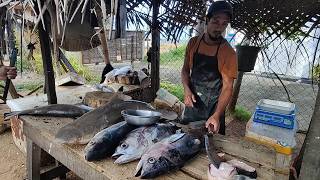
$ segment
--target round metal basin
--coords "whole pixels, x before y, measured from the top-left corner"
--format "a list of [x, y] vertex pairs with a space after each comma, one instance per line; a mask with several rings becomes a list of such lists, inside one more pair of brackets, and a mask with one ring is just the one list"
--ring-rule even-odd
[[132, 110], [128, 109], [130, 110], [123, 110], [121, 113], [127, 123], [130, 124], [139, 126], [143, 126], [150, 125], [154, 124], [158, 122], [162, 114], [160, 112], [147, 110]]

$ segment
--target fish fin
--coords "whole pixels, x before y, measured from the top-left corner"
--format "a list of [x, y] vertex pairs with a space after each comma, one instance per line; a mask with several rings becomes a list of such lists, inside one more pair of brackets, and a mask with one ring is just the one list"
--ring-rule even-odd
[[143, 163], [142, 165], [142, 160], [140, 160], [137, 166], [136, 170], [135, 177], [139, 177], [142, 173], [142, 167]]
[[4, 113], [4, 120], [7, 120], [14, 116], [19, 114], [21, 112], [19, 111], [12, 111], [14, 112]]
[[186, 133], [181, 133], [172, 135], [168, 138], [168, 142], [171, 143], [173, 143], [182, 138], [185, 134]]
[[84, 110], [86, 111], [84, 112], [90, 112], [88, 111], [94, 110], [94, 108], [86, 105], [82, 103], [78, 103], [74, 105], [81, 108]]

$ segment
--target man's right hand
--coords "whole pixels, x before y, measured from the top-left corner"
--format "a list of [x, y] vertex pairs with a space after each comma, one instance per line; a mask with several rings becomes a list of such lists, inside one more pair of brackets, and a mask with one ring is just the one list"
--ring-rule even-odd
[[186, 106], [193, 107], [193, 103], [197, 102], [196, 101], [194, 94], [190, 91], [192, 90], [185, 90], [184, 97], [184, 103]]

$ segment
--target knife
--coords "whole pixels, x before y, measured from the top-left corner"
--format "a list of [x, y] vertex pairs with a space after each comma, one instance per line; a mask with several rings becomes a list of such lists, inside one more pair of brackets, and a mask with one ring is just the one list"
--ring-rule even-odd
[[221, 162], [221, 158], [216, 154], [214, 148], [213, 150], [211, 145], [210, 147], [209, 139], [207, 134], [204, 135], [205, 141], [205, 146], [206, 152], [208, 156], [210, 163], [214, 165], [217, 169], [219, 169]]

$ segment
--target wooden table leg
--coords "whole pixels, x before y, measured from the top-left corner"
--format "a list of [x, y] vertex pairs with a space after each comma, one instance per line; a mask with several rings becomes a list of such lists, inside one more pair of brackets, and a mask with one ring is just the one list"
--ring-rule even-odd
[[30, 140], [31, 139], [27, 138], [27, 172], [28, 180], [40, 180], [40, 164], [41, 152], [41, 148]]

